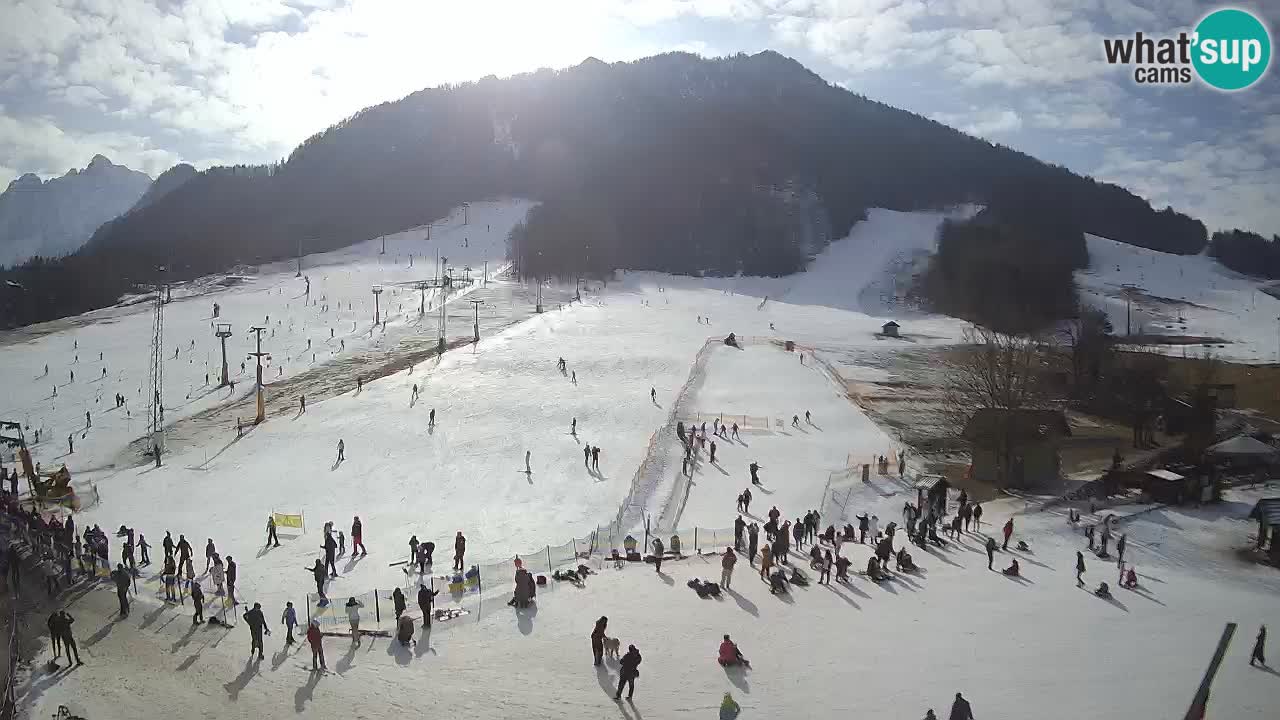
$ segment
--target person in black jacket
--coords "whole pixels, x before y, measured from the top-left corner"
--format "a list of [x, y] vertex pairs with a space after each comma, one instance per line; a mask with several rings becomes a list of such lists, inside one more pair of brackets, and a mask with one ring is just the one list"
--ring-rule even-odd
[[179, 541], [175, 547], [178, 553], [179, 560], [178, 567], [180, 573], [183, 566], [186, 565], [188, 575], [194, 575], [192, 560], [193, 549], [183, 534], [180, 534]]
[[166, 530], [165, 536], [162, 542], [162, 546], [166, 557], [172, 557], [174, 553], [174, 542], [169, 531]]
[[61, 639], [62, 647], [69, 663], [74, 652], [76, 665], [80, 665], [84, 664], [79, 655], [77, 645], [74, 639], [71, 626], [74, 622], [74, 618], [64, 610], [54, 614], [57, 619], [56, 627]]
[[337, 544], [332, 534], [326, 534], [324, 541], [323, 548], [325, 555], [325, 569], [331, 572], [331, 577], [335, 578], [338, 577], [336, 570], [335, 560]]
[[417, 595], [417, 602], [423, 614], [423, 620], [424, 626], [430, 627], [432, 619], [432, 607], [435, 597], [440, 592], [437, 590], [433, 591], [428, 589], [425, 584], [420, 584], [420, 588]]
[[398, 620], [405, 611], [407, 606], [405, 597], [399, 586], [393, 590], [392, 597], [395, 611], [395, 615]]
[[458, 531], [455, 538], [455, 552], [453, 569], [460, 571], [464, 569], [464, 558], [465, 554], [466, 540], [461, 531]]
[[310, 568], [305, 569], [312, 573], [317, 586], [317, 593], [321, 598], [325, 598], [324, 589], [324, 585], [327, 573], [322, 560], [316, 559], [314, 566]]
[[260, 603], [254, 603], [253, 608], [243, 614], [251, 634], [251, 651], [251, 657], [256, 648], [259, 660], [263, 659], [263, 633], [271, 634], [264, 616], [262, 612]]
[[204, 622], [203, 610], [204, 608], [204, 595], [198, 583], [193, 582], [191, 585], [191, 594], [194, 610], [192, 624], [195, 625]]
[[238, 567], [233, 560], [232, 556], [228, 555], [227, 558], [226, 576], [227, 586], [227, 597], [231, 600], [233, 605], [239, 604], [235, 597], [235, 586], [238, 573]]
[[111, 578], [114, 582], [116, 587], [120, 608], [119, 613], [122, 618], [129, 616], [129, 601], [127, 595], [131, 583], [132, 577], [121, 562], [116, 570], [111, 573]]
[[634, 691], [634, 683], [639, 674], [638, 667], [642, 660], [640, 653], [634, 645], [629, 645], [627, 653], [622, 658], [620, 662], [621, 669], [618, 689], [614, 700], [620, 699], [624, 685], [628, 689], [627, 699], [631, 701]]
[[949, 720], [973, 720], [973, 716], [970, 704], [962, 697], [961, 693], [957, 692], [949, 716]]
[[608, 619], [606, 616], [601, 616], [596, 622], [592, 632], [590, 636], [594, 660], [594, 665], [599, 666], [602, 664], [603, 654], [603, 644], [607, 627]]
[[988, 537], [985, 548], [988, 556], [988, 569], [991, 570], [993, 565], [994, 553], [996, 550], [997, 544], [993, 537]]

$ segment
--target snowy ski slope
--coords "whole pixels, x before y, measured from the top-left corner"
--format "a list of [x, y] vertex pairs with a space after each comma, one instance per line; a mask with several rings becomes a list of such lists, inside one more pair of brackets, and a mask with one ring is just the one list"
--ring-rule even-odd
[[[279, 615], [286, 600], [303, 609], [325, 520], [347, 531], [355, 514], [363, 521], [368, 558], [342, 557], [327, 591], [336, 599], [380, 589], [382, 596], [407, 579], [391, 562], [405, 558], [409, 534], [436, 541], [438, 567], [456, 530], [468, 535], [468, 563], [511, 560], [513, 554], [583, 536], [615, 515], [639, 467], [654, 470], [627, 516], [669, 518], [680, 527], [729, 527], [752, 460], [764, 466], [751, 511], [761, 518], [774, 504], [791, 519], [819, 505], [829, 473], [899, 448], [825, 374], [779, 343], [846, 347], [956, 342], [965, 324], [952, 318], [893, 312], [897, 275], [931, 243], [942, 214], [877, 211], [819, 257], [810, 272], [795, 277], [702, 279], [633, 272], [584, 293], [584, 300], [509, 325], [497, 317], [480, 342], [364, 383], [309, 397], [305, 414], [288, 407], [238, 439], [222, 408], [228, 392], [202, 390], [204, 364], [213, 347], [208, 315], [214, 299], [237, 328], [237, 358], [246, 350], [240, 330], [251, 322], [278, 321], [272, 363], [284, 355], [284, 375], [337, 372], [347, 363], [375, 366], [411, 344], [434, 339], [434, 324], [416, 317], [416, 293], [392, 294], [393, 284], [423, 278], [439, 245], [452, 263], [501, 260], [503, 237], [530, 205], [510, 201], [471, 205], [470, 224], [390, 235], [385, 257], [379, 239], [303, 261], [321, 303], [352, 305], [330, 317], [303, 303], [291, 267], [268, 268], [238, 288], [176, 300], [165, 312], [171, 336], [199, 338], [194, 353], [180, 346], [166, 398], [175, 441], [161, 469], [141, 464], [123, 448], [140, 432], [136, 387], [145, 382], [149, 314], [115, 309], [54, 328], [38, 338], [0, 346], [0, 366], [14, 394], [5, 404], [46, 428], [35, 456], [48, 467], [67, 460], [78, 482], [95, 482], [103, 499], [77, 522], [135, 526], [156, 547], [167, 528], [199, 545], [209, 536], [240, 564], [239, 596], [262, 604], [272, 628], [267, 661], [245, 663], [246, 630], [189, 626], [189, 608], [165, 608], [145, 589], [138, 612], [118, 622], [108, 590], [91, 591], [71, 604], [87, 665], [68, 673], [32, 672], [24, 700], [32, 717], [47, 717], [62, 703], [91, 718], [186, 717], [375, 717], [445, 713], [480, 718], [557, 715], [572, 718], [713, 716], [724, 692], [733, 692], [747, 718], [860, 714], [914, 718], [931, 706], [944, 718], [953, 692], [963, 690], [981, 717], [1169, 717], [1184, 708], [1224, 620], [1243, 623], [1212, 705], [1219, 717], [1264, 718], [1280, 704], [1280, 683], [1241, 658], [1259, 621], [1275, 622], [1276, 571], [1240, 565], [1230, 550], [1250, 525], [1235, 518], [1253, 496], [1240, 494], [1228, 512], [1189, 519], [1172, 512], [1132, 522], [1133, 557], [1145, 575], [1143, 594], [1122, 593], [1109, 603], [1075, 588], [1071, 566], [1079, 540], [1056, 514], [1018, 515], [1018, 533], [1032, 543], [1020, 582], [987, 571], [977, 535], [947, 549], [915, 552], [924, 573], [876, 586], [857, 576], [851, 586], [811, 587], [772, 597], [741, 558], [731, 594], [702, 601], [684, 585], [691, 576], [719, 579], [718, 557], [601, 572], [581, 588], [540, 589], [537, 608], [518, 613], [492, 598], [467, 605], [472, 614], [417, 635], [417, 647], [402, 648], [386, 639], [326, 639], [330, 674], [308, 674], [305, 650], [283, 650]], [[648, 445], [676, 402], [703, 417], [719, 413], [784, 420], [720, 443], [716, 467], [703, 462], [682, 488], [678, 451], [670, 444]], [[611, 704], [617, 664], [592, 669], [586, 635], [599, 614], [610, 615], [610, 633], [645, 654], [634, 706]], [[56, 411], [39, 376], [44, 362], [61, 384], [76, 343], [84, 365], [102, 348], [109, 368], [106, 400], [119, 386], [134, 402], [132, 423], [92, 402], [101, 392], [81, 378], [60, 388]], [[898, 521], [907, 489], [896, 478], [879, 478], [848, 497], [851, 509]], [[272, 510], [305, 513], [308, 531], [264, 549], [266, 515]], [[750, 673], [727, 673], [713, 662], [717, 640], [728, 631], [755, 665]], [[370, 333], [372, 283], [384, 283], [383, 305], [394, 313], [385, 332]], [[747, 339], [741, 350], [713, 344], [701, 368], [693, 366], [700, 349], [732, 332]], [[1021, 502], [989, 504], [987, 520], [998, 522], [1023, 508]], [[86, 408], [95, 424], [67, 458], [64, 435], [81, 432]], [[1091, 560], [1089, 582], [1114, 581], [1115, 566]], [[582, 466], [584, 442], [601, 447], [599, 472]], [[881, 322], [903, 321], [904, 340], [878, 338]], [[854, 569], [865, 566], [868, 549], [853, 547]], [[486, 293], [515, 289], [494, 277]], [[337, 440], [345, 441], [345, 462], [335, 462]], [[321, 346], [313, 367], [304, 347]], [[139, 586], [154, 589], [151, 566]], [[247, 373], [235, 393], [249, 392]]]

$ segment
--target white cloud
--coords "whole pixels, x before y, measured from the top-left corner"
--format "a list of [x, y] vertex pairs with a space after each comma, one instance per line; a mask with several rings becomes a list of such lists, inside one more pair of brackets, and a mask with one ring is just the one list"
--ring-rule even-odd
[[106, 132], [73, 134], [65, 132], [53, 122], [45, 118], [18, 119], [0, 114], [0, 158], [5, 158], [6, 172], [15, 177], [20, 172], [34, 172], [43, 177], [60, 175], [75, 167], [83, 167], [93, 155], [101, 153], [116, 162], [155, 176], [177, 162], [179, 158], [175, 153], [154, 146], [147, 138], [127, 133]]
[[1019, 130], [1023, 124], [1021, 116], [1012, 110], [983, 110], [975, 108], [967, 113], [935, 113], [931, 117], [938, 122], [955, 127], [967, 133], [980, 137], [986, 137]]

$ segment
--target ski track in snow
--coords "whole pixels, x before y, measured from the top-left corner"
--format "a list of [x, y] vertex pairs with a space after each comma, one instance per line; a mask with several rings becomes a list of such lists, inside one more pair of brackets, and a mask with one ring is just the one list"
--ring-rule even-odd
[[[438, 625], [407, 650], [386, 638], [325, 638], [329, 674], [309, 674], [306, 649], [283, 653], [279, 612], [288, 599], [302, 612], [324, 520], [345, 531], [359, 514], [371, 556], [339, 559], [332, 598], [380, 590], [386, 626], [391, 588], [414, 579], [386, 564], [405, 557], [409, 534], [436, 541], [439, 560], [459, 528], [468, 536], [468, 563], [495, 561], [585, 535], [613, 516], [642, 462], [655, 469], [635, 507], [681, 528], [729, 528], [753, 459], [762, 465], [751, 512], [761, 519], [773, 504], [792, 519], [819, 504], [829, 473], [899, 449], [824, 372], [777, 343], [860, 350], [956, 342], [964, 323], [920, 313], [888, 315], [885, 267], [896, 270], [931, 246], [944, 214], [877, 211], [819, 257], [808, 273], [788, 278], [693, 278], [634, 272], [584, 294], [584, 300], [488, 334], [479, 343], [309, 404], [306, 413], [280, 412], [236, 442], [230, 427], [178, 442], [161, 469], [119, 462], [124, 448], [144, 427], [136, 386], [145, 382], [150, 316], [146, 309], [115, 309], [0, 349], [0, 366], [14, 391], [7, 411], [45, 428], [34, 456], [49, 468], [68, 460], [77, 484], [96, 482], [103, 500], [76, 519], [111, 529], [125, 522], [147, 535], [157, 559], [165, 529], [239, 558], [239, 597], [262, 603], [273, 632], [262, 663], [246, 663], [246, 629], [191, 628], [188, 609], [158, 605], [150, 567], [133, 615], [117, 622], [112, 594], [104, 588], [81, 594], [70, 605], [86, 666], [52, 675], [37, 666], [22, 686], [29, 717], [46, 717], [62, 703], [89, 717], [384, 717], [432, 707], [477, 718], [714, 716], [723, 692], [733, 692], [747, 718], [768, 715], [918, 717], [930, 706], [944, 718], [955, 690], [964, 691], [979, 717], [1173, 717], [1185, 708], [1225, 620], [1242, 623], [1210, 703], [1213, 717], [1263, 718], [1280, 706], [1280, 677], [1247, 667], [1247, 652], [1259, 622], [1275, 623], [1276, 570], [1240, 565], [1232, 549], [1248, 539], [1239, 511], [1259, 494], [1240, 490], [1223, 510], [1160, 510], [1125, 523], [1145, 587], [1107, 602], [1074, 587], [1074, 550], [1084, 544], [1057, 513], [1023, 513], [1021, 500], [987, 504], [992, 533], [1011, 512], [1031, 546], [1020, 582], [986, 570], [980, 537], [913, 554], [925, 571], [877, 586], [856, 575], [851, 586], [801, 588], [773, 597], [741, 557], [730, 593], [703, 601], [684, 585], [693, 575], [719, 580], [719, 558], [707, 555], [664, 564], [661, 576], [645, 565], [603, 569], [581, 588], [551, 585], [538, 591], [537, 607], [515, 613], [501, 591], [461, 601], [472, 614]], [[177, 294], [166, 310], [167, 346], [179, 345], [179, 361], [166, 363], [166, 418], [173, 422], [225, 404], [227, 390], [201, 395], [206, 358], [215, 360], [208, 308], [217, 300], [238, 334], [228, 343], [235, 378], [247, 344], [242, 330], [270, 314], [278, 335], [263, 342], [287, 377], [312, 369], [305, 338], [325, 352], [345, 336], [348, 353], [391, 354], [401, 344], [434, 337], [434, 323], [419, 323], [416, 292], [392, 293], [393, 284], [429, 277], [437, 246], [453, 266], [501, 263], [504, 239], [529, 202], [473, 203], [467, 227], [455, 216], [431, 232], [416, 229], [363, 244], [303, 260], [314, 297], [355, 306], [326, 315], [301, 304], [302, 285], [288, 263], [265, 269], [238, 286], [208, 295]], [[648, 449], [708, 339], [713, 343], [680, 408], [711, 422], [712, 415], [768, 417], [769, 428], [744, 430], [741, 442], [718, 440], [717, 465], [701, 462], [687, 485], [677, 481], [681, 453], [673, 441]], [[587, 633], [599, 614], [610, 616], [609, 635], [638, 645], [645, 657], [633, 705], [612, 703], [618, 666], [593, 671]], [[892, 477], [854, 485], [848, 509], [899, 522], [906, 489]], [[307, 532], [264, 550], [265, 518], [271, 510], [306, 513]], [[720, 636], [727, 631], [739, 641], [755, 669], [728, 673], [713, 661]], [[373, 283], [384, 283], [388, 328], [371, 336]], [[134, 403], [131, 421], [93, 399], [119, 390]], [[1087, 580], [1115, 583], [1115, 564], [1091, 559]], [[582, 442], [602, 447], [599, 474], [582, 467]], [[909, 341], [878, 338], [880, 324], [898, 318]], [[38, 379], [45, 361], [60, 385], [56, 404]], [[109, 382], [91, 385], [99, 349], [106, 354]], [[870, 548], [846, 545], [855, 571], [865, 567]], [[717, 342], [731, 331], [745, 339], [741, 350]], [[76, 432], [76, 454], [64, 458], [66, 432]], [[84, 409], [94, 412], [94, 427], [81, 439]], [[344, 439], [346, 460], [335, 464], [337, 439]], [[490, 587], [506, 587], [509, 578], [485, 576]], [[471, 330], [452, 320], [451, 338]]]

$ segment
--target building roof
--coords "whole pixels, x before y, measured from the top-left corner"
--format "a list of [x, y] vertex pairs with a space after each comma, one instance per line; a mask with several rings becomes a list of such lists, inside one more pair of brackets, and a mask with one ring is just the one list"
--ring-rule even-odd
[[1070, 436], [1071, 432], [1064, 413], [1060, 411], [1029, 409], [1010, 410], [991, 408], [983, 408], [974, 412], [966, 424], [962, 434], [964, 438], [981, 447], [993, 447], [999, 445], [1002, 439], [1007, 438], [1014, 446], [1041, 442], [1047, 439], [1062, 436]]
[[1183, 476], [1168, 470], [1159, 469], [1145, 471], [1145, 474], [1153, 478], [1170, 482], [1181, 482], [1186, 479]]
[[1280, 525], [1280, 497], [1264, 498], [1258, 501], [1250, 514], [1250, 519], [1263, 520], [1269, 525]]
[[918, 489], [931, 490], [940, 485], [945, 488], [950, 486], [949, 482], [941, 475], [922, 475], [912, 485], [913, 488]]
[[1240, 435], [1211, 446], [1205, 450], [1207, 454], [1226, 457], [1265, 456], [1273, 455], [1277, 452], [1275, 448], [1246, 435]]
[[883, 324], [883, 327], [900, 327], [900, 325], [894, 321], [891, 320]]

